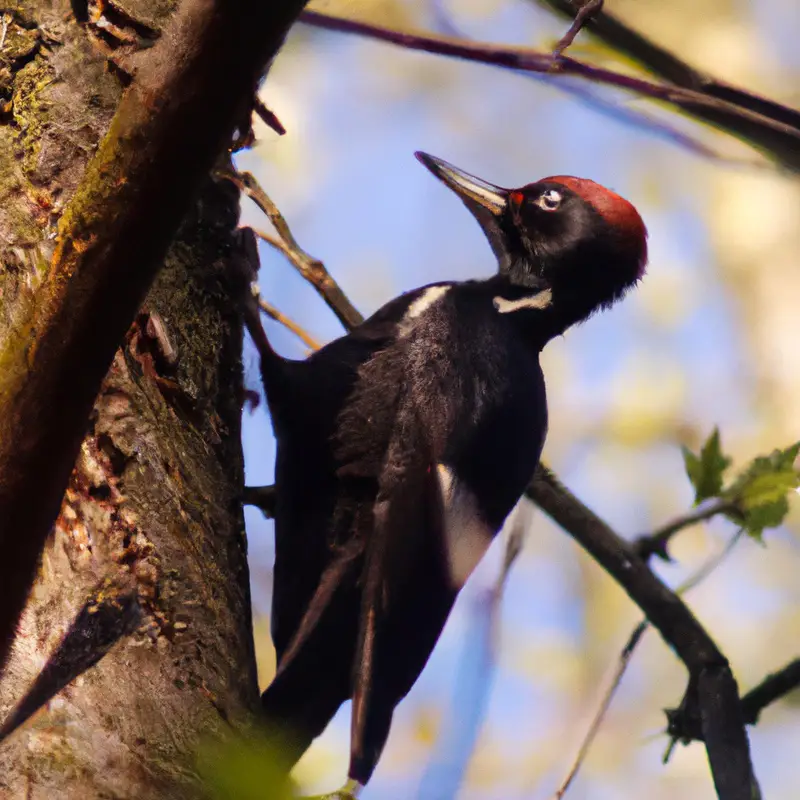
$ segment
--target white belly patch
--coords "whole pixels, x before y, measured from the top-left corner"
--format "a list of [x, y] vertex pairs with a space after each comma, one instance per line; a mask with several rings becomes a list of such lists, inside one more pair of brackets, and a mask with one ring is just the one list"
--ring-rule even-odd
[[471, 492], [463, 486], [459, 485], [451, 470], [443, 464], [437, 464], [437, 473], [443, 501], [445, 545], [452, 585], [458, 590], [462, 587], [487, 550], [493, 539], [495, 532], [480, 517], [475, 499]]

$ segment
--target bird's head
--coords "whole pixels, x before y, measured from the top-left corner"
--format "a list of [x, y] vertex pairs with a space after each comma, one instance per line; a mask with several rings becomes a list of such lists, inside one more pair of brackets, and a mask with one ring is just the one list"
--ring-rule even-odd
[[419, 152], [415, 155], [431, 172], [456, 193], [479, 222], [498, 260], [500, 273], [513, 285], [521, 288], [548, 289], [552, 292], [553, 311], [560, 317], [564, 327], [586, 318], [596, 310], [610, 306], [642, 278], [647, 260], [647, 233], [644, 223], [633, 205], [618, 195], [593, 181], [569, 176], [549, 177], [516, 189], [505, 189], [486, 182], [432, 156]]

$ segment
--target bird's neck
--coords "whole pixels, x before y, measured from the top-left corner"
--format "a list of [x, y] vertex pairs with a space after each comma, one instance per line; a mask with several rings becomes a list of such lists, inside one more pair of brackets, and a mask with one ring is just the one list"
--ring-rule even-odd
[[562, 303], [562, 298], [545, 281], [538, 281], [533, 285], [520, 285], [505, 275], [498, 275], [484, 282], [485, 290], [491, 297], [498, 314], [507, 319], [531, 345], [540, 350], [552, 339], [562, 334], [571, 326], [586, 317], [582, 309], [570, 303]]

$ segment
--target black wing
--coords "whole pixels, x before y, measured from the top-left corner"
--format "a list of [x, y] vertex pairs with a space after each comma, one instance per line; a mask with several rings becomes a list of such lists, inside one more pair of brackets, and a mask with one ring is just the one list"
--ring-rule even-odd
[[282, 361], [281, 373], [265, 386], [277, 442], [276, 473], [276, 547], [272, 623], [279, 668], [290, 645], [293, 653], [298, 652], [317, 625], [325, 607], [332, 601], [336, 587], [348, 573], [346, 566], [358, 555], [357, 532], [372, 524], [364, 519], [363, 506], [373, 504], [378, 471], [344, 485], [336, 473], [339, 463], [333, 448], [340, 417], [355, 387], [361, 367], [393, 343], [398, 321], [423, 288], [394, 299], [351, 333], [334, 341], [303, 362]]

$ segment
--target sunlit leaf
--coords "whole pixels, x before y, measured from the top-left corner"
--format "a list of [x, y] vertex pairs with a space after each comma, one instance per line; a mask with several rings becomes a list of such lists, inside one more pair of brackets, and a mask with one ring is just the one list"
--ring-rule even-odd
[[743, 526], [749, 535], [756, 539], [760, 539], [765, 529], [777, 527], [781, 525], [790, 508], [785, 496], [774, 502], [757, 506], [749, 510], [744, 516]]
[[793, 470], [781, 470], [773, 472], [769, 472], [755, 476], [744, 485], [739, 495], [739, 504], [746, 510], [773, 503], [785, 498], [786, 493], [798, 487], [798, 474]]
[[695, 490], [695, 505], [705, 500], [719, 495], [722, 490], [724, 472], [731, 463], [731, 459], [722, 453], [719, 431], [716, 427], [697, 456], [684, 446], [682, 449], [686, 472]]
[[788, 448], [775, 450], [768, 456], [759, 456], [750, 463], [723, 494], [735, 504], [737, 510], [728, 516], [742, 526], [752, 536], [759, 539], [765, 529], [776, 527], [782, 524], [789, 510], [788, 494], [800, 486], [800, 476], [793, 466], [800, 450], [800, 443], [795, 443]]

